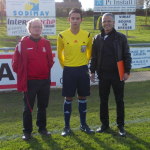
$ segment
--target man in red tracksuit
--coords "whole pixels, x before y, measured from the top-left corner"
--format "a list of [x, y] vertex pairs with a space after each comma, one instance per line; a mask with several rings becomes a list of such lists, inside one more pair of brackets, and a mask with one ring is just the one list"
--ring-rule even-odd
[[16, 47], [12, 62], [13, 71], [17, 73], [17, 87], [18, 91], [20, 91], [24, 92], [24, 98], [23, 125], [23, 133], [24, 133], [22, 137], [23, 140], [28, 140], [31, 138], [31, 134], [33, 129], [32, 124], [32, 112], [35, 101], [36, 96], [37, 98], [37, 119], [36, 123], [39, 129], [40, 130], [38, 130], [41, 135], [50, 135], [50, 132], [47, 131], [46, 126], [46, 109], [48, 105], [50, 90], [50, 71], [52, 67], [53, 63], [52, 52], [50, 42], [42, 37], [41, 36], [43, 25], [40, 19], [36, 18], [31, 20], [27, 23], [27, 29], [30, 35], [22, 38], [21, 40]]

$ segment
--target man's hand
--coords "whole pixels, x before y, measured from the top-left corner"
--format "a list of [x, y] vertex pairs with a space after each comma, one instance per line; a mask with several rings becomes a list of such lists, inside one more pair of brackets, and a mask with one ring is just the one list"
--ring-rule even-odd
[[95, 83], [95, 74], [93, 72], [90, 76], [91, 82]]
[[124, 77], [123, 78], [125, 82], [129, 77], [129, 74], [128, 73], [124, 73]]

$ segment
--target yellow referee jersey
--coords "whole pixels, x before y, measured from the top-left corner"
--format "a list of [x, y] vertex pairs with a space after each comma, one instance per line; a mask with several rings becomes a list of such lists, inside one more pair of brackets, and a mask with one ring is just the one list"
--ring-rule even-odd
[[92, 42], [92, 38], [89, 32], [85, 31], [80, 29], [80, 30], [77, 34], [73, 34], [70, 29], [69, 29], [62, 32], [58, 35], [57, 44], [57, 46], [58, 58], [62, 67], [65, 66], [75, 67], [85, 65], [87, 65], [91, 57]]

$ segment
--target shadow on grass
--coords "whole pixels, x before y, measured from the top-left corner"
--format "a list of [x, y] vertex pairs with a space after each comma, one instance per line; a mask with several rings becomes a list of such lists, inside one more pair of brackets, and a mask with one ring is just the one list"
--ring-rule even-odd
[[150, 147], [150, 143], [146, 142], [138, 137], [137, 137], [133, 134], [129, 132], [128, 131], [125, 137], [118, 136], [120, 135], [117, 134], [119, 133], [113, 130], [111, 128], [109, 133], [113, 135], [112, 136], [117, 142], [130, 148], [130, 149], [137, 150], [143, 150], [143, 148], [145, 149], [149, 149]]
[[92, 147], [90, 143], [87, 143], [82, 140], [76, 135], [75, 135], [73, 131], [72, 131], [71, 135], [73, 139], [74, 137], [74, 141], [75, 139], [81, 147], [85, 150], [96, 150], [96, 148]]
[[[46, 137], [48, 136], [41, 136], [41, 137], [45, 144], [46, 143], [48, 147], [48, 150], [63, 150], [63, 149], [59, 147], [58, 143], [55, 142], [51, 136]], [[31, 140], [27, 141], [26, 142], [31, 146], [27, 149], [41, 150], [43, 150], [44, 149], [42, 145], [43, 145], [43, 144], [39, 142], [36, 138], [33, 137]]]
[[[109, 134], [113, 135], [112, 136], [112, 139], [113, 137], [116, 141], [118, 143], [126, 146], [132, 150], [141, 150], [146, 149], [148, 150], [150, 147], [150, 143], [146, 142], [143, 140], [142, 140], [134, 135], [128, 132], [127, 131], [127, 135], [124, 137], [119, 136], [118, 132], [114, 131], [116, 130], [109, 129], [106, 133]], [[99, 135], [103, 136], [105, 133], [95, 133], [95, 135], [91, 136], [93, 135], [87, 135], [91, 138], [102, 148], [109, 150], [116, 150], [113, 148], [103, 141], [100, 140], [97, 135]]]
[[46, 144], [47, 144], [50, 149], [48, 150], [52, 149], [50, 150], [63, 150], [60, 146], [59, 148], [59, 144], [56, 142], [54, 141], [56, 140], [53, 140], [52, 136], [47, 136], [49, 137], [43, 136], [41, 136], [41, 137]]
[[[138, 150], [143, 149], [138, 146], [139, 145], [143, 145], [141, 146], [148, 150], [149, 148], [150, 150], [150, 143], [147, 142], [137, 137], [131, 133], [129, 132], [127, 132], [127, 138], [130, 139], [131, 143], [130, 141], [130, 145], [131, 149], [136, 149], [137, 147]], [[135, 143], [135, 144], [134, 145], [134, 143]]]
[[[104, 133], [96, 133], [93, 135], [94, 134], [89, 135], [91, 134], [87, 134], [90, 138], [94, 140], [99, 146], [99, 147], [104, 149], [107, 150], [115, 150], [117, 149], [113, 149], [110, 145], [107, 144], [109, 143], [104, 143], [104, 141], [100, 140], [101, 139], [96, 136], [100, 135], [103, 136], [103, 134], [106, 134]], [[112, 134], [113, 133], [114, 134], [112, 130], [110, 129], [108, 129], [108, 131], [105, 133], [109, 134], [109, 133]]]
[[42, 150], [43, 148], [41, 144], [42, 143], [38, 143], [40, 142], [35, 138], [34, 137], [30, 140], [28, 141], [24, 141], [29, 144], [29, 148], [28, 149]]

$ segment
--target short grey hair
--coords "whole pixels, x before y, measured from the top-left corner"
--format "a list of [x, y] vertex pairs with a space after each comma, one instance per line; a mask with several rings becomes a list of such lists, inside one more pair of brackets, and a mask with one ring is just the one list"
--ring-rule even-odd
[[41, 20], [42, 19], [36, 18], [34, 18], [30, 20], [27, 22], [26, 30], [27, 28], [28, 33], [30, 33], [29, 29], [30, 29], [32, 23], [38, 21], [36, 22], [40, 22], [43, 30], [44, 26]]
[[102, 21], [105, 16], [110, 16], [113, 20], [114, 22], [115, 20], [114, 15], [111, 13], [105, 13], [104, 15], [103, 13], [102, 19]]

